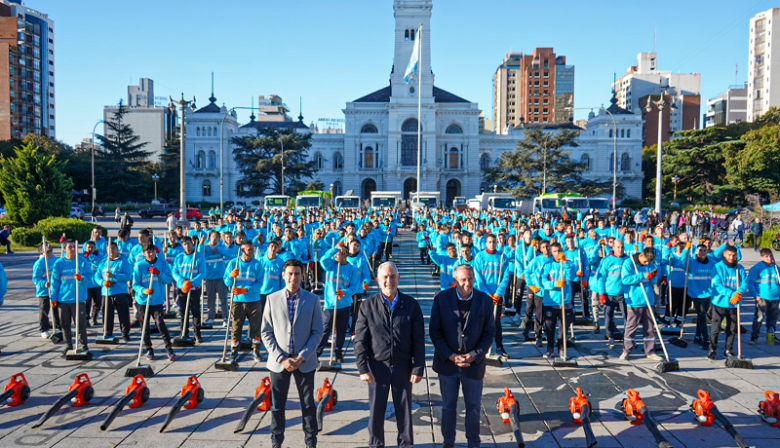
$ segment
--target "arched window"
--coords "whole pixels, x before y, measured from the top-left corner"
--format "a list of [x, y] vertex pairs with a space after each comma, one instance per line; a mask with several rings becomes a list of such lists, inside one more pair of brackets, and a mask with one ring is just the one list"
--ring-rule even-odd
[[362, 198], [368, 200], [370, 197], [371, 192], [376, 191], [377, 187], [376, 181], [370, 178], [366, 178], [362, 183]]
[[315, 163], [315, 169], [319, 170], [322, 169], [322, 156], [320, 152], [316, 152], [313, 159]]
[[199, 136], [200, 136], [200, 127], [196, 127], [196, 135]]
[[369, 169], [375, 168], [375, 164], [374, 151], [372, 147], [369, 146], [364, 149], [364, 160], [363, 167]]
[[445, 132], [447, 134], [463, 134], [463, 130], [462, 129], [459, 125], [453, 124], [449, 126], [448, 126]]
[[405, 29], [404, 38], [407, 42], [408, 41], [410, 37], [409, 34], [409, 30], [407, 29], [406, 31]]
[[215, 126], [213, 129], [213, 135], [216, 136], [218, 135], [217, 130], [217, 129]]
[[343, 170], [343, 157], [340, 152], [336, 152], [335, 154], [334, 152], [334, 167], [333, 165], [334, 170]]
[[208, 167], [211, 168], [216, 168], [216, 154], [214, 151], [210, 151], [208, 155]]
[[620, 169], [625, 172], [630, 170], [630, 157], [628, 153], [623, 153], [621, 157], [621, 164]]
[[625, 129], [621, 129], [620, 134], [621, 134], [620, 136], [621, 138], [625, 138]]
[[630, 129], [627, 129], [626, 133], [626, 137], [629, 138], [631, 137]]
[[609, 131], [609, 138], [613, 138], [614, 134], [613, 135], [613, 131], [611, 128]]
[[196, 164], [196, 168], [200, 169], [205, 167], [205, 152], [203, 151], [199, 151], [197, 157]]
[[337, 181], [333, 183], [333, 192], [334, 196], [339, 196], [343, 194], [343, 187], [341, 181]]
[[411, 30], [410, 31], [410, 36], [411, 40], [415, 40], [415, 30], [413, 29]]
[[490, 158], [489, 154], [485, 153], [483, 153], [482, 155], [481, 153], [479, 164], [480, 162], [480, 169], [485, 170], [490, 168]]
[[210, 126], [207, 130], [208, 134], [208, 136], [211, 136], [212, 134], [212, 130]]
[[402, 166], [417, 166], [418, 150], [418, 137], [417, 133], [418, 129], [418, 121], [414, 118], [409, 118], [402, 124], [401, 163]]
[[582, 154], [580, 162], [581, 162], [585, 170], [590, 170], [591, 160], [589, 155], [587, 154]]
[[361, 133], [366, 134], [376, 134], [379, 132], [378, 131], [375, 125], [371, 124], [365, 124], [361, 129]]
[[448, 161], [448, 167], [451, 169], [458, 169], [459, 167], [459, 158], [458, 149], [454, 147], [453, 147], [449, 150]]
[[202, 196], [205, 197], [210, 197], [211, 195], [211, 184], [210, 180], [207, 179], [203, 181], [202, 186]]

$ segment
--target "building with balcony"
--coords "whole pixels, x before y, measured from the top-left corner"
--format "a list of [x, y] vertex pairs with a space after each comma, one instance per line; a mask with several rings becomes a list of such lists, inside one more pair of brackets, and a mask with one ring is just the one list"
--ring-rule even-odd
[[730, 86], [726, 92], [719, 94], [714, 98], [708, 99], [707, 103], [708, 109], [704, 116], [704, 127], [723, 126], [740, 122], [745, 122], [747, 119], [747, 94], [748, 88], [747, 82], [740, 86]]
[[0, 0], [0, 139], [21, 138], [28, 134], [42, 135], [54, 139], [56, 135], [54, 45], [54, 22], [45, 14], [27, 7], [17, 0]]
[[775, 43], [775, 47], [780, 44], [780, 8], [775, 8], [760, 13], [750, 19], [749, 42], [747, 121], [751, 122], [767, 112], [770, 107], [780, 107], [780, 66], [780, 62], [776, 61], [777, 58], [771, 58], [772, 48], [771, 43]]

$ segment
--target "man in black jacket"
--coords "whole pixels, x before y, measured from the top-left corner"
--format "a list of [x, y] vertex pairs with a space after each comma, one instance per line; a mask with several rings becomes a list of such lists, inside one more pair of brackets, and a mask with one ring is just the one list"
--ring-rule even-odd
[[433, 370], [439, 374], [440, 388], [443, 403], [442, 408], [441, 428], [444, 448], [452, 448], [455, 442], [458, 394], [462, 388], [466, 409], [465, 424], [468, 447], [480, 447], [480, 415], [483, 380], [486, 369], [485, 355], [493, 342], [495, 331], [492, 300], [487, 294], [474, 289], [474, 271], [471, 266], [463, 264], [454, 268], [453, 277], [456, 287], [439, 292], [434, 298], [429, 325], [429, 335], [435, 349]]
[[369, 447], [380, 448], [385, 446], [384, 429], [385, 415], [390, 387], [392, 389], [398, 432], [398, 448], [413, 447], [413, 434], [411, 416], [412, 384], [422, 381], [425, 365], [424, 318], [418, 302], [412, 297], [398, 291], [399, 274], [394, 262], [385, 262], [378, 267], [377, 278], [380, 292], [363, 301], [360, 306], [356, 324], [356, 333], [354, 341], [354, 353], [361, 380], [368, 383], [370, 412], [369, 421]]

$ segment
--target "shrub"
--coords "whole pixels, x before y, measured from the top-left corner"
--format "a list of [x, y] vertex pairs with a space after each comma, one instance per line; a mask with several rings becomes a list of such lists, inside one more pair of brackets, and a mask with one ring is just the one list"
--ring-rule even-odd
[[[771, 248], [771, 243], [775, 238], [775, 236], [780, 228], [780, 226], [774, 226], [768, 230], [764, 230], [763, 234], [760, 248]], [[753, 247], [753, 234], [746, 233], [743, 246], [748, 247]]]
[[21, 246], [32, 247], [37, 247], [42, 241], [43, 234], [39, 229], [31, 228], [18, 227], [12, 230], [11, 238], [15, 243]]
[[101, 226], [76, 219], [64, 218], [47, 218], [38, 222], [34, 228], [43, 233], [48, 241], [53, 242], [59, 242], [61, 236], [64, 233], [68, 239], [78, 240], [80, 242], [84, 242], [90, 239], [92, 229], [96, 227], [100, 228], [103, 236], [107, 236], [107, 230]]
[[6, 225], [9, 225], [12, 231], [16, 228], [22, 226], [22, 223], [15, 221], [11, 219], [0, 219], [0, 228], [1, 228]]

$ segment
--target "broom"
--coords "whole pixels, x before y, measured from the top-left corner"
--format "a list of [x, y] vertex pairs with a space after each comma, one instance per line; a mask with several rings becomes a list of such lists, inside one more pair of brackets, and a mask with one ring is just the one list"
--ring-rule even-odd
[[[57, 331], [58, 330], [55, 325], [55, 321], [54, 317], [57, 312], [52, 306], [50, 309], [51, 320], [53, 329], [54, 330], [49, 338], [53, 344], [59, 344], [63, 339], [63, 334], [61, 328]], [[49, 295], [49, 299], [51, 296], [51, 289], [50, 276], [48, 264], [48, 259], [46, 247], [46, 243], [45, 236], [42, 237], [42, 242], [44, 250], [44, 260], [46, 272], [46, 278], [49, 285], [47, 288]]]
[[[486, 356], [486, 363], [488, 366], [499, 367], [503, 367], [503, 358], [492, 354], [493, 349], [493, 345], [492, 343]], [[499, 269], [498, 279], [497, 286], [501, 281], [501, 276], [503, 272], [503, 262], [504, 252], [502, 251], [500, 260]], [[494, 317], [498, 312], [498, 304], [495, 304], [493, 310]], [[495, 323], [496, 326], [502, 325], [501, 324], [499, 315], [499, 319]]]
[[[91, 352], [86, 350], [82, 351], [79, 350], [80, 328], [79, 322], [80, 322], [79, 290], [80, 288], [79, 284], [80, 280], [76, 277], [75, 279], [76, 306], [75, 307], [76, 311], [75, 322], [76, 332], [75, 336], [76, 340], [75, 349], [67, 352], [65, 356], [65, 360], [76, 360], [87, 361], [91, 360], [93, 356]], [[74, 258], [75, 262], [75, 275], [80, 277], [79, 268], [79, 262], [78, 241], [75, 242], [76, 248], [76, 254]], [[71, 325], [69, 321], [67, 325]]]
[[[690, 251], [687, 255], [686, 260], [685, 277], [683, 295], [683, 307], [682, 322], [680, 328], [679, 336], [670, 338], [668, 343], [681, 348], [685, 348], [689, 345], [684, 339], [684, 330], [687, 311], [688, 307], [687, 298], [687, 289], [689, 266], [691, 255]], [[686, 250], [691, 250], [691, 246], [689, 242], [686, 247]]]
[[[553, 361], [553, 367], [565, 367], [578, 368], [578, 364], [575, 358], [570, 360], [567, 357], [567, 343], [568, 329], [566, 325], [565, 310], [565, 280], [564, 283], [561, 287], [561, 328], [560, 332], [562, 340], [562, 349], [561, 356]], [[563, 281], [563, 264], [566, 260], [562, 252], [561, 253], [559, 258], [560, 266], [560, 277]]]
[[[742, 357], [741, 340], [741, 296], [740, 301], [736, 303], [737, 325], [737, 351], [738, 349], [737, 357], [734, 357], [732, 353], [729, 353], [725, 362], [725, 366], [731, 368], [747, 369], [751, 370], [754, 368], [752, 359]], [[739, 264], [735, 269], [736, 285], [738, 291], [739, 289]]]

